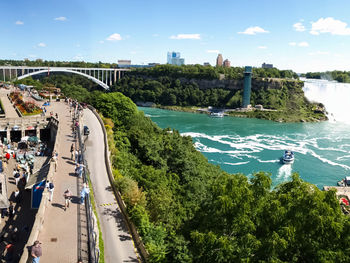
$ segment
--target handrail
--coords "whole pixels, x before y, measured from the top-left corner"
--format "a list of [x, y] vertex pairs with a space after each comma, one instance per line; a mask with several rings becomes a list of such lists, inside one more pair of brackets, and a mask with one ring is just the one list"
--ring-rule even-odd
[[[89, 251], [89, 262], [96, 263], [100, 262], [99, 261], [99, 249], [98, 249], [96, 240], [98, 235], [96, 234], [94, 230], [95, 226], [95, 221], [93, 215], [93, 211], [90, 199], [90, 195], [86, 195], [85, 198], [85, 208], [87, 220], [88, 239]], [[83, 175], [83, 179], [84, 183], [88, 183], [88, 175], [86, 167], [87, 163], [84, 157], [84, 144], [82, 139], [80, 126], [79, 124], [77, 128], [76, 126], [76, 130], [78, 137], [79, 144], [79, 148], [81, 151], [81, 155], [82, 161], [84, 165]]]

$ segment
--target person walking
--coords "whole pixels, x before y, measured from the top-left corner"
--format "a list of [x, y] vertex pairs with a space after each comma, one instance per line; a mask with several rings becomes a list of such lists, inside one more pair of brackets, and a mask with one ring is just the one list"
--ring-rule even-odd
[[55, 172], [57, 171], [57, 158], [56, 151], [52, 156], [51, 161], [54, 162]]
[[80, 200], [82, 205], [84, 205], [84, 202], [85, 198], [89, 193], [89, 189], [86, 183], [85, 184], [84, 182], [83, 187], [80, 194], [81, 200]]
[[46, 188], [47, 188], [50, 194], [49, 197], [49, 201], [52, 201], [53, 198], [54, 186], [53, 182], [49, 182], [49, 180], [47, 180], [46, 184]]
[[14, 208], [13, 203], [11, 200], [10, 203], [8, 210], [9, 219], [11, 220], [13, 218], [14, 212]]
[[71, 160], [73, 160], [74, 152], [74, 143], [72, 143], [70, 150], [71, 156]]
[[41, 243], [37, 240], [36, 240], [33, 245], [31, 249], [31, 255], [33, 259], [32, 258], [32, 263], [39, 263], [40, 257], [42, 256], [42, 252]]
[[68, 188], [64, 193], [63, 195], [65, 200], [65, 209], [63, 210], [67, 211], [66, 210], [69, 206], [70, 201], [72, 194], [70, 190]]

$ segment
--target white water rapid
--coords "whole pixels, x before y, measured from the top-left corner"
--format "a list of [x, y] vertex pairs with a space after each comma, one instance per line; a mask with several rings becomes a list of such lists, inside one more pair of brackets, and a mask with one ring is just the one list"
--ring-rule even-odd
[[304, 91], [305, 95], [310, 101], [317, 102], [324, 104], [328, 113], [328, 117], [330, 120], [348, 123], [350, 123], [350, 115], [349, 111], [350, 105], [350, 84], [346, 83], [340, 83], [333, 81], [310, 79], [300, 79], [304, 81]]

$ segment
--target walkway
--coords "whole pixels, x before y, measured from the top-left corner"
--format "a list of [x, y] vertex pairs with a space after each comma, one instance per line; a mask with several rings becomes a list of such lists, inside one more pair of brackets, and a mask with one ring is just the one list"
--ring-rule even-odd
[[[52, 111], [59, 114], [59, 133], [57, 138], [58, 142], [58, 166], [57, 171], [54, 176], [53, 181], [55, 188], [52, 203], [46, 208], [43, 228], [39, 235], [39, 239], [42, 244], [43, 255], [39, 261], [44, 262], [56, 263], [62, 262], [73, 263], [77, 262], [79, 253], [79, 241], [82, 236], [79, 230], [80, 223], [84, 221], [82, 228], [85, 228], [86, 218], [78, 218], [85, 215], [85, 208], [79, 204], [79, 196], [78, 191], [81, 187], [82, 179], [77, 178], [74, 173], [75, 165], [74, 161], [70, 161], [70, 148], [74, 140], [72, 136], [71, 127], [72, 122], [69, 115], [69, 107], [63, 102], [53, 102], [47, 108], [48, 112]], [[63, 193], [67, 188], [73, 193], [73, 198], [69, 208], [65, 212]], [[83, 254], [83, 262], [87, 262], [87, 253]], [[87, 243], [86, 238], [83, 238], [83, 243]], [[87, 249], [85, 247], [81, 249]]]
[[90, 129], [90, 134], [85, 142], [85, 155], [88, 165], [88, 169], [90, 173], [90, 177], [93, 187], [98, 214], [100, 221], [105, 250], [105, 262], [110, 263], [133, 262], [138, 262], [138, 261], [132, 239], [129, 233], [120, 210], [115, 200], [113, 191], [112, 191], [106, 169], [104, 157], [104, 150], [105, 148], [103, 134], [100, 123], [94, 114], [89, 110], [84, 110], [84, 116], [83, 121]]
[[19, 117], [17, 113], [13, 107], [13, 106], [7, 96], [7, 95], [9, 92], [8, 90], [2, 89], [0, 91], [0, 98], [5, 112], [6, 118], [17, 118]]

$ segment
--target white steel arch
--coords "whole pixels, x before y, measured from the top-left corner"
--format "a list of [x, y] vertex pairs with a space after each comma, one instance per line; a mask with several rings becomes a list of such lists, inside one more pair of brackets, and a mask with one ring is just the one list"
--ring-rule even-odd
[[28, 73], [18, 77], [17, 79], [20, 80], [30, 76], [36, 75], [49, 72], [63, 72], [77, 74], [85, 77], [91, 80], [105, 89], [109, 89], [109, 86], [101, 81], [94, 77], [81, 72], [69, 69], [63, 68], [51, 68], [47, 69], [43, 69], [36, 71]]

